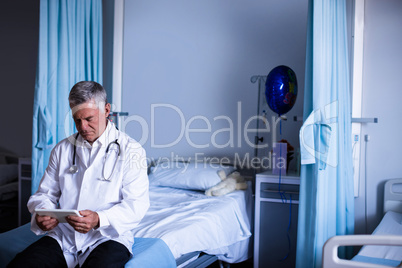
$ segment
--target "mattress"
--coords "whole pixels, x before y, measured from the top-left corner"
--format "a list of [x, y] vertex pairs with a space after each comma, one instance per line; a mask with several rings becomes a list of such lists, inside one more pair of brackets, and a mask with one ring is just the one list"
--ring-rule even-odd
[[383, 265], [388, 266], [395, 267], [400, 264], [400, 261], [394, 260], [385, 259], [379, 258], [369, 257], [360, 255], [356, 255], [353, 259], [355, 261], [359, 262], [372, 264], [379, 265]]
[[[402, 246], [380, 246], [376, 245], [374, 246], [366, 245], [359, 251], [358, 256], [363, 256], [373, 258], [400, 261], [402, 260]], [[376, 228], [373, 233], [373, 235], [402, 235], [402, 214], [392, 211], [388, 211], [384, 216], [380, 223]]]
[[150, 185], [150, 199], [151, 205], [147, 213], [139, 225], [134, 230], [135, 237], [139, 237], [160, 238], [167, 244], [175, 258], [177, 258], [187, 253], [197, 251], [202, 251], [213, 255], [217, 255], [218, 259], [231, 263], [241, 262], [249, 258], [249, 238], [251, 237], [250, 224], [252, 205], [252, 200], [251, 185], [246, 191], [236, 191], [224, 196], [216, 197], [208, 197], [203, 192], [183, 189], [156, 186]]

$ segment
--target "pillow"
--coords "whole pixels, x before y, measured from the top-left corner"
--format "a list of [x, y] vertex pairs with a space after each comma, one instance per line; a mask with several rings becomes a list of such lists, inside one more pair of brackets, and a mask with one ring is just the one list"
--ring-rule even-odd
[[221, 182], [221, 179], [218, 174], [218, 171], [224, 170], [227, 176], [236, 169], [232, 166], [225, 166], [216, 164], [197, 162], [188, 163], [182, 162], [165, 162], [159, 164], [152, 168], [151, 174], [149, 176], [149, 180], [152, 185], [165, 186], [184, 189], [199, 190], [204, 191]]

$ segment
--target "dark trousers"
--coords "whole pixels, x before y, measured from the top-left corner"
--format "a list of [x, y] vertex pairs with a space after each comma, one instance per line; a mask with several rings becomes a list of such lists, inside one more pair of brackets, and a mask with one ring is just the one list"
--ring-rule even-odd
[[[7, 268], [32, 268], [36, 267], [45, 268], [63, 268], [67, 266], [63, 253], [57, 241], [51, 237], [45, 236], [32, 244], [23, 251], [17, 254], [15, 258], [8, 264]], [[109, 240], [99, 245], [89, 254], [82, 267], [98, 267], [117, 268], [124, 267], [125, 263], [130, 259], [130, 253], [124, 245], [115, 241]]]

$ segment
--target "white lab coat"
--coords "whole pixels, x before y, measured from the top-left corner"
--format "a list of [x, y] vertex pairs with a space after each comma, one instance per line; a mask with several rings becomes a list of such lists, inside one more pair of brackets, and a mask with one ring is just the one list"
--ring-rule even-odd
[[[109, 122], [104, 132], [91, 146], [79, 135], [77, 141], [75, 163], [78, 167], [78, 173], [72, 174], [69, 170], [73, 163], [74, 143], [75, 134], [57, 144], [51, 153], [48, 166], [38, 188], [37, 192], [31, 196], [28, 202], [28, 209], [33, 214], [31, 222], [31, 230], [37, 235], [46, 233], [36, 225], [34, 208], [58, 208], [84, 210], [89, 209], [98, 213], [100, 220], [100, 227], [85, 234], [78, 233], [67, 223], [59, 223], [57, 227], [47, 233], [48, 235], [56, 239], [60, 244], [69, 267], [74, 267], [78, 262], [81, 266], [89, 254], [98, 244], [111, 239], [124, 244], [131, 253], [134, 240], [131, 230], [141, 221], [149, 207], [148, 181], [145, 150], [139, 144], [124, 133], [117, 130], [113, 123]], [[114, 171], [109, 181], [104, 182], [102, 172], [105, 165], [105, 179], [110, 176], [119, 147], [114, 143], [110, 148], [110, 154], [105, 162], [105, 154], [108, 144], [117, 139], [119, 143], [121, 152]]]

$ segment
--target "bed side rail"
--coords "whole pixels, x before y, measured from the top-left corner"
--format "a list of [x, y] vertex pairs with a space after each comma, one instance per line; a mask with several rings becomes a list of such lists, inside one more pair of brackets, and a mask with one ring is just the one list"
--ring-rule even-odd
[[[323, 250], [323, 268], [336, 268], [340, 267], [345, 268], [358, 268], [356, 267], [365, 268], [390, 268], [390, 266], [353, 261], [353, 260], [340, 259], [338, 256], [338, 247], [343, 246], [351, 246], [374, 245], [401, 246], [402, 246], [402, 236], [390, 235], [344, 235], [340, 236], [335, 236], [328, 239], [324, 245]], [[401, 263], [396, 267], [402, 267]]]
[[400, 213], [402, 213], [402, 179], [400, 178], [398, 179], [393, 179], [387, 180], [384, 186], [384, 199], [383, 208], [384, 214], [388, 211], [394, 211]]

